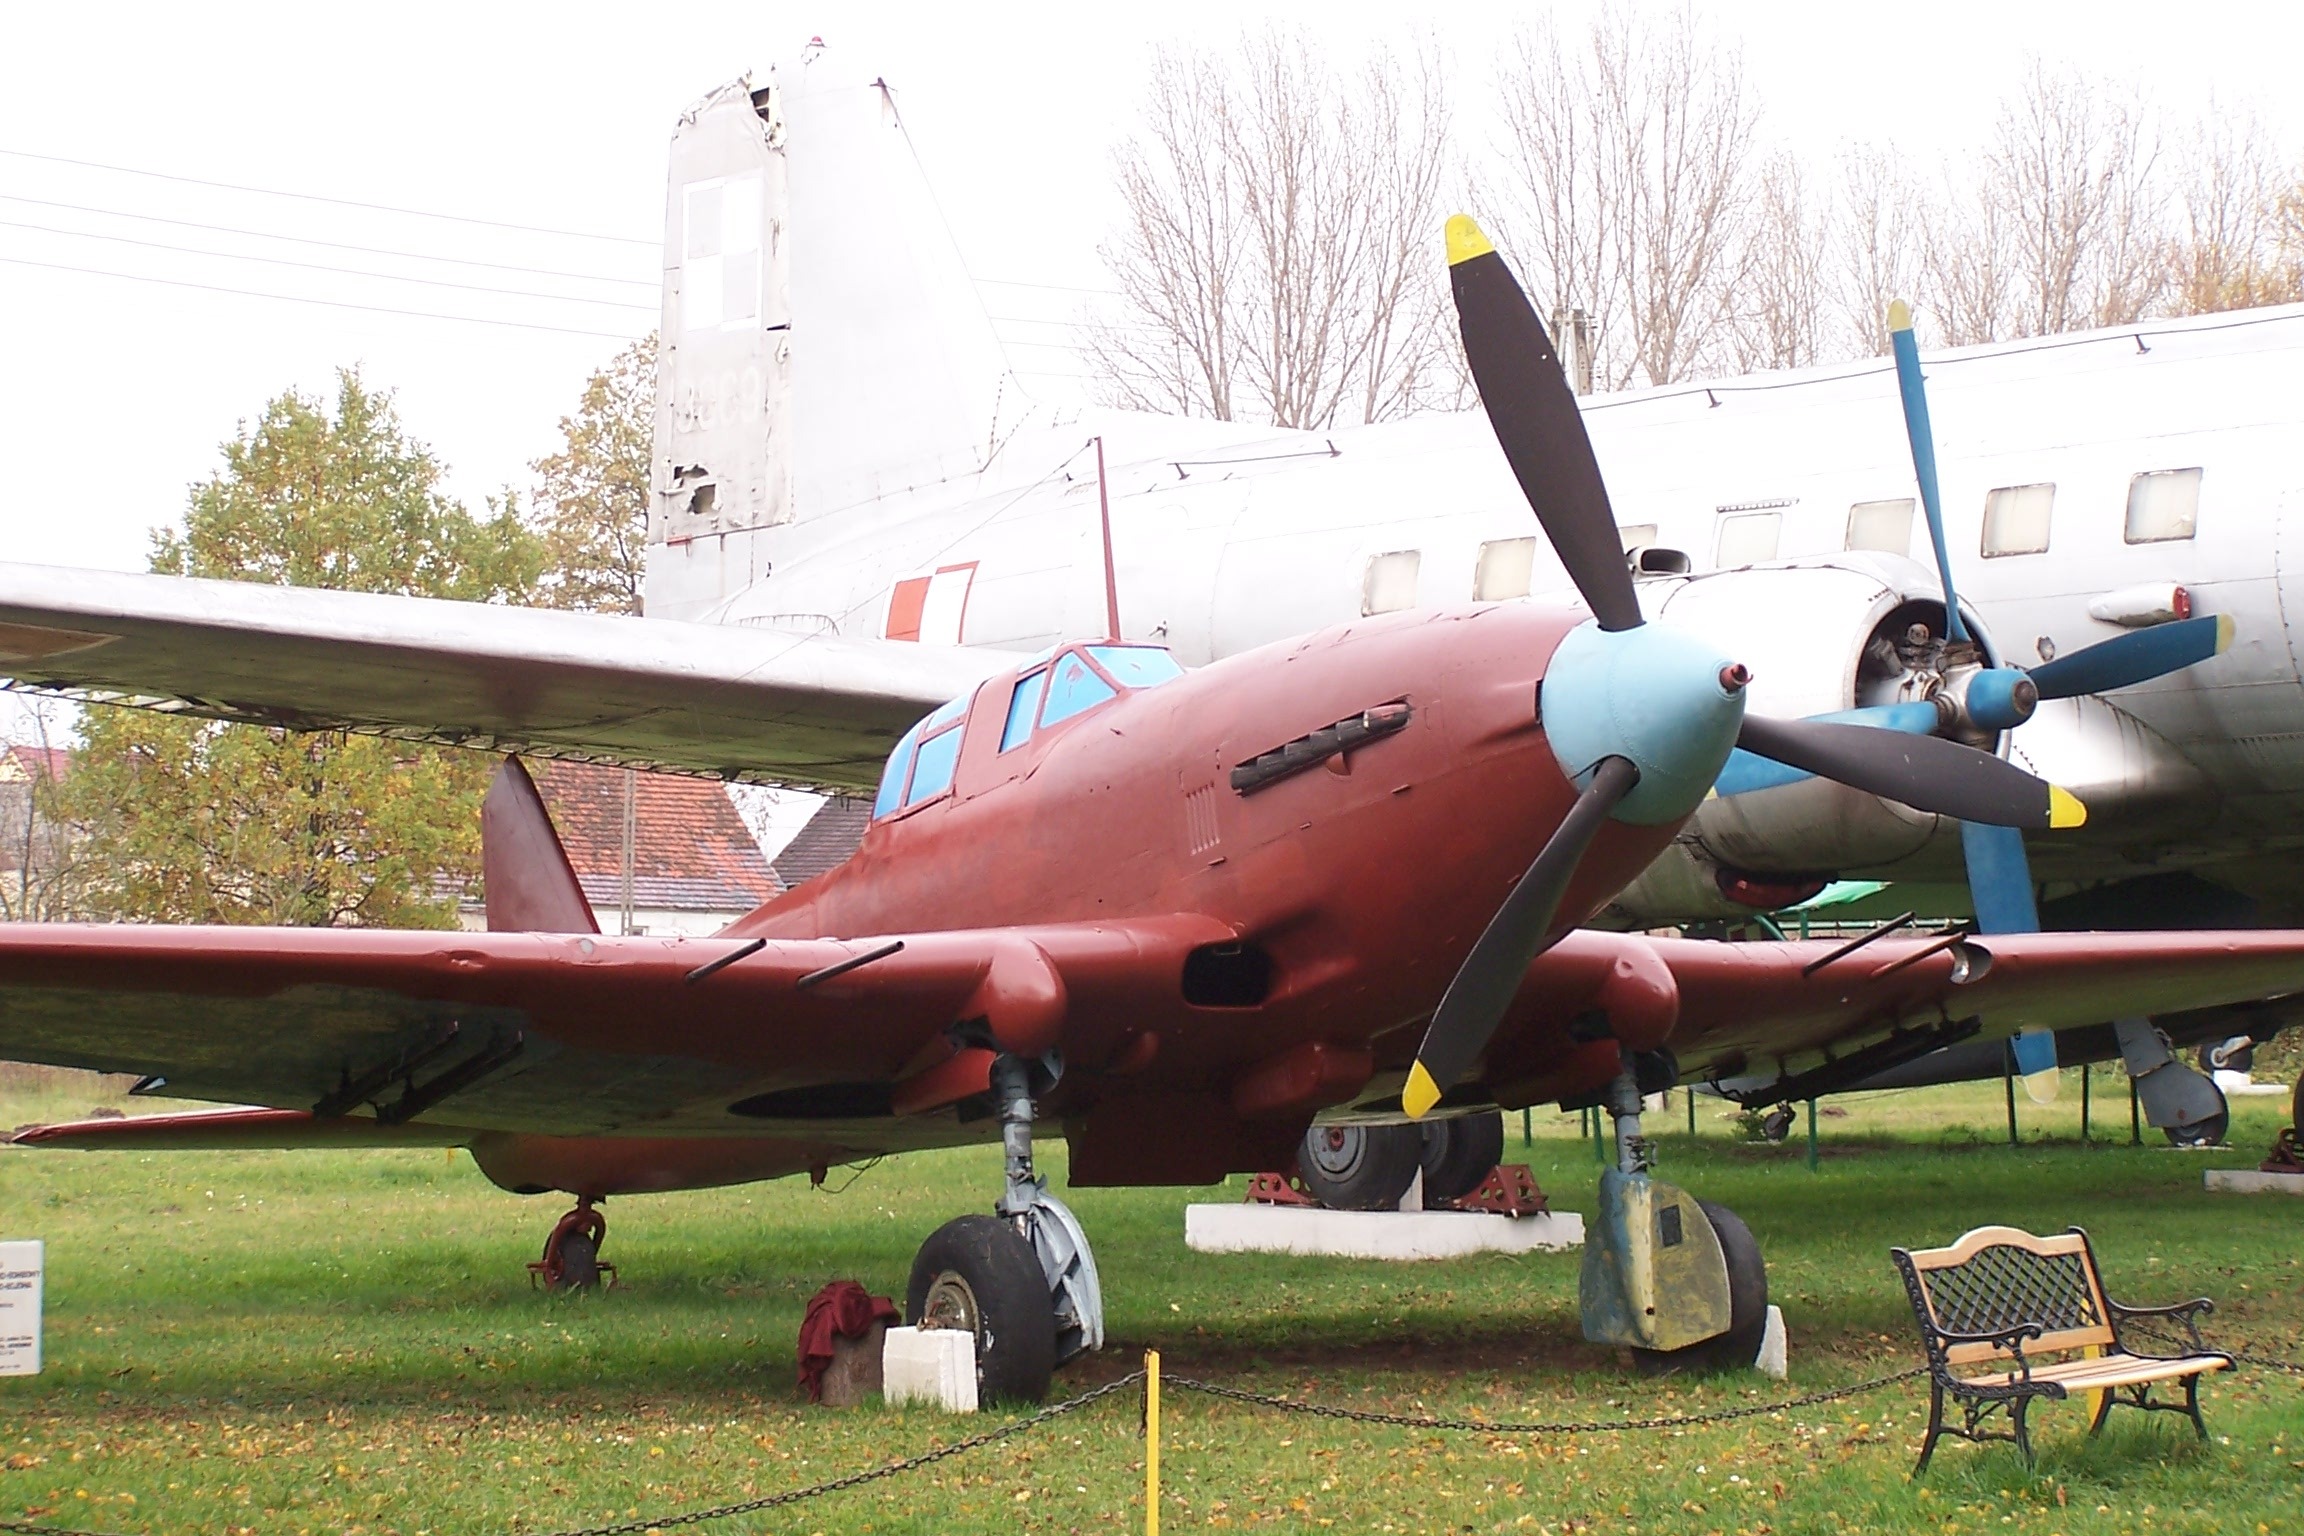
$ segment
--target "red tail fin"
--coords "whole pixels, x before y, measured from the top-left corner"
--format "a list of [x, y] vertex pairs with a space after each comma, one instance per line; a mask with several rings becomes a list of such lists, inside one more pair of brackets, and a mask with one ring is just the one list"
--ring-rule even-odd
[[516, 757], [507, 758], [489, 788], [482, 806], [483, 871], [487, 925], [491, 932], [599, 932], [598, 924], [532, 779]]

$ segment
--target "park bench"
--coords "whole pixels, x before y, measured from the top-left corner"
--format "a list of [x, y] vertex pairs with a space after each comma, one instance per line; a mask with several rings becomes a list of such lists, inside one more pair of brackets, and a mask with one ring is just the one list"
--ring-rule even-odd
[[[2198, 1380], [2208, 1372], [2233, 1368], [2232, 1358], [2205, 1346], [2196, 1319], [2214, 1308], [2206, 1298], [2160, 1307], [2128, 1307], [2107, 1298], [2087, 1234], [2080, 1228], [2045, 1238], [2004, 1226], [1973, 1229], [1948, 1247], [1916, 1251], [1892, 1248], [1922, 1334], [1931, 1380], [1931, 1416], [1914, 1476], [1925, 1472], [1940, 1434], [2013, 1442], [2029, 1467], [2033, 1460], [2025, 1414], [2033, 1398], [2062, 1400], [2075, 1393], [2097, 1394], [2090, 1435], [2100, 1430], [2116, 1400], [2144, 1410], [2186, 1413], [2203, 1440], [2207, 1436], [2198, 1401]], [[2187, 1340], [2147, 1338], [2133, 1325], [2142, 1318], [2181, 1328]], [[2153, 1385], [2182, 1380], [2184, 1403], [2153, 1401]], [[1945, 1423], [1946, 1395], [1961, 1408], [1962, 1426]], [[1994, 1412], [2005, 1412], [2010, 1430], [1988, 1429]], [[2162, 1343], [2173, 1347], [2173, 1354], [2136, 1346]], [[1972, 1369], [1988, 1363], [2004, 1368], [1979, 1372]]]

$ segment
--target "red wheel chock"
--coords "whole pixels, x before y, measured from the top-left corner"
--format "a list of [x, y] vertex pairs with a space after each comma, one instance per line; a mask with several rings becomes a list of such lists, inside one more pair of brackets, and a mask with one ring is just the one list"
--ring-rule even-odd
[[1319, 1205], [1296, 1173], [1263, 1172], [1252, 1174], [1244, 1202], [1281, 1206], [1309, 1207]]
[[1490, 1171], [1477, 1189], [1453, 1202], [1455, 1209], [1520, 1217], [1548, 1212], [1548, 1200], [1536, 1184], [1528, 1165], [1499, 1165]]

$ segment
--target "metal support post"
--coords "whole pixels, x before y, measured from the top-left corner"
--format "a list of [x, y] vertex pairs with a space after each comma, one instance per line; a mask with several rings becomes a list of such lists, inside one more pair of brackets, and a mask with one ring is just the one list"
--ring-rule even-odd
[[2093, 1071], [2092, 1064], [2084, 1064], [2082, 1068], [2081, 1097], [2081, 1138], [2085, 1146], [2091, 1141], [2091, 1087]]
[[2137, 1081], [2133, 1075], [2128, 1079], [2131, 1117], [2131, 1144], [2137, 1146], [2142, 1145], [2140, 1102]]
[[1807, 1102], [1807, 1166], [1812, 1173], [1820, 1171], [1820, 1162], [1816, 1099], [1810, 1098]]
[[1695, 1096], [1692, 1085], [1684, 1085], [1683, 1090], [1686, 1102], [1688, 1134], [1693, 1138], [1697, 1133]]
[[996, 1057], [990, 1069], [990, 1085], [1001, 1125], [1005, 1164], [1005, 1188], [994, 1209], [1003, 1216], [1012, 1217], [1027, 1214], [1035, 1207], [1043, 1187], [1034, 1174], [1032, 1136], [1035, 1107], [1031, 1096], [1029, 1065], [1020, 1057], [1004, 1052]]
[[2017, 1113], [2014, 1087], [2015, 1071], [2013, 1043], [2004, 1044], [2004, 1057], [2003, 1072], [2008, 1138], [2011, 1148], [2019, 1146]]
[[1532, 1148], [1533, 1144], [1532, 1123], [1532, 1108], [1524, 1107], [1522, 1114], [1522, 1137], [1524, 1149]]

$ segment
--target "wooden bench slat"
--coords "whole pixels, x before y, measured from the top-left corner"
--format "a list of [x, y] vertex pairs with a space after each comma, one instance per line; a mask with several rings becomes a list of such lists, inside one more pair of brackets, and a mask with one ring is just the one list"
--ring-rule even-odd
[[[2033, 1383], [2054, 1382], [2070, 1389], [2096, 1390], [2180, 1378], [2188, 1375], [2227, 1369], [2231, 1363], [2222, 1356], [2188, 1356], [2174, 1360], [2156, 1360], [2122, 1354], [2090, 1359], [2059, 1361], [2033, 1367], [2029, 1378]], [[1975, 1386], [2005, 1386], [2021, 1380], [2017, 1372], [2011, 1372], [1961, 1378], [1964, 1384]]]

